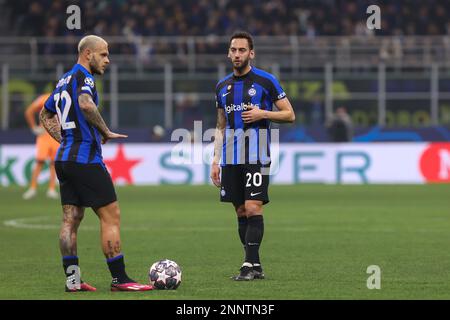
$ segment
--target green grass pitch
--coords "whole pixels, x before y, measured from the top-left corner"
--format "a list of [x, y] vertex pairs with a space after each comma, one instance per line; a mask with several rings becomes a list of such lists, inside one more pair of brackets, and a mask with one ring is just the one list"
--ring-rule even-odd
[[[100, 246], [99, 225], [96, 215], [88, 208], [79, 232], [78, 249], [82, 278], [98, 288], [98, 292], [69, 294], [63, 292], [64, 278], [58, 246], [58, 231], [61, 215], [59, 202], [46, 199], [42, 188], [39, 198], [28, 201], [21, 200], [22, 187], [0, 188], [0, 299], [244, 299], [450, 299], [450, 185], [399, 186], [375, 185], [330, 186], [326, 185], [270, 186], [271, 202], [264, 208], [265, 232], [261, 250], [262, 261], [267, 279], [248, 282], [233, 282], [229, 277], [236, 273], [242, 262], [243, 252], [237, 233], [237, 222], [231, 204], [219, 203], [218, 190], [211, 186], [117, 187], [122, 213], [122, 246], [129, 276], [146, 283], [148, 269], [154, 261], [164, 258], [175, 260], [183, 270], [182, 285], [176, 291], [156, 291], [136, 293], [113, 293], [109, 291], [110, 277]], [[369, 275], [366, 271], [369, 265], [378, 265], [381, 269], [381, 290], [369, 290], [366, 285]]]

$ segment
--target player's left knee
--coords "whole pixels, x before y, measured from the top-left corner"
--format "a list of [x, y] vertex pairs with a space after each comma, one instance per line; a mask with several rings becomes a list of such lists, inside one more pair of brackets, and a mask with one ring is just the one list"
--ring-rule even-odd
[[120, 223], [120, 209], [117, 202], [113, 202], [115, 203], [108, 204], [107, 206], [95, 209], [93, 210], [96, 212], [100, 219], [103, 224], [110, 225], [114, 225], [118, 226]]
[[121, 217], [120, 209], [116, 201], [115, 203], [111, 205], [109, 212], [109, 220], [114, 224], [120, 224], [120, 215]]

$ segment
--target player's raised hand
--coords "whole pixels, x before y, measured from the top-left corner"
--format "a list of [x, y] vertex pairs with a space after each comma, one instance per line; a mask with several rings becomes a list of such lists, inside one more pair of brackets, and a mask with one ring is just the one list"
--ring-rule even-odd
[[258, 121], [264, 118], [265, 116], [265, 110], [262, 110], [252, 105], [249, 105], [246, 107], [246, 111], [242, 112], [242, 118], [245, 124], [246, 123], [250, 123]]
[[217, 163], [213, 163], [211, 167], [211, 172], [210, 176], [212, 181], [215, 186], [219, 187], [221, 186], [220, 175], [220, 168], [218, 164]]
[[104, 144], [109, 140], [114, 139], [125, 138], [129, 137], [126, 135], [120, 134], [109, 131], [106, 136], [102, 136], [102, 144]]

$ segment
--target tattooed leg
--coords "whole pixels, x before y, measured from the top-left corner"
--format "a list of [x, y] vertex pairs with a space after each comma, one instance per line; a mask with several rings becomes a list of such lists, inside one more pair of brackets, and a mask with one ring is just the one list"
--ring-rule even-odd
[[71, 205], [63, 205], [63, 217], [61, 226], [59, 239], [60, 245], [60, 249], [62, 256], [77, 256], [77, 234], [78, 228], [84, 216], [84, 208]]
[[106, 258], [112, 258], [118, 256], [121, 252], [120, 227], [120, 211], [119, 206], [117, 201], [103, 207], [94, 209], [95, 213], [96, 213], [100, 220], [101, 226], [101, 235], [102, 249], [104, 254]]

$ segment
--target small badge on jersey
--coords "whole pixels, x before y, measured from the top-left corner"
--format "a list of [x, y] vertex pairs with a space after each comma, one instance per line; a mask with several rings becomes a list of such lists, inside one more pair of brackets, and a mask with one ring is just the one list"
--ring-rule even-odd
[[230, 85], [228, 85], [227, 90], [227, 91], [231, 90], [232, 86]]
[[248, 90], [248, 94], [253, 97], [255, 94], [256, 96], [256, 89], [255, 88], [251, 88]]
[[93, 88], [94, 87], [94, 83], [92, 79], [88, 77], [86, 77], [84, 81], [85, 83], [86, 84]]
[[281, 99], [285, 97], [286, 97], [286, 93], [284, 92], [283, 92], [279, 94], [277, 98], [277, 99]]

